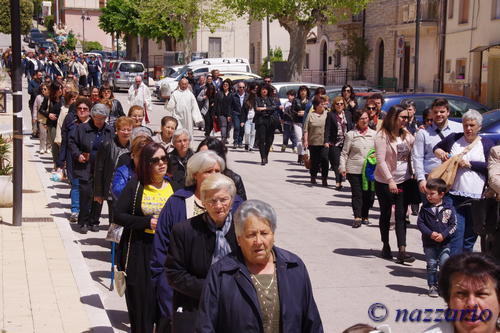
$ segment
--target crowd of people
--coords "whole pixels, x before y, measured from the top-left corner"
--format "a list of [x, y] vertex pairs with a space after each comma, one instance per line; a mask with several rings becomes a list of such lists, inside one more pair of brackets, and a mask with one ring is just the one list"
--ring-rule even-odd
[[[126, 272], [126, 300], [132, 332], [322, 332], [322, 325], [305, 265], [296, 255], [274, 245], [277, 216], [271, 204], [256, 200], [248, 200], [243, 178], [228, 167], [227, 154], [232, 131], [232, 149], [259, 150], [261, 165], [268, 164], [277, 130], [283, 133], [282, 152], [289, 148], [297, 157], [297, 163], [309, 168], [311, 184], [316, 184], [319, 172], [322, 186], [328, 187], [329, 172], [333, 170], [336, 190], [341, 191], [346, 180], [350, 185], [354, 229], [371, 223], [369, 216], [376, 196], [380, 206], [379, 226], [382, 245], [381, 258], [394, 259], [388, 240], [393, 217], [397, 242], [396, 263], [410, 264], [416, 259], [406, 251], [406, 232], [409, 214], [416, 214], [427, 264], [429, 297], [443, 296], [449, 305], [453, 300], [451, 262], [468, 266], [468, 260], [491, 260], [471, 255], [477, 236], [473, 221], [472, 200], [481, 199], [488, 183], [493, 191], [500, 194], [498, 165], [499, 147], [478, 135], [482, 120], [480, 112], [470, 110], [463, 115], [462, 124], [449, 120], [450, 108], [447, 100], [438, 97], [424, 114], [423, 122], [417, 122], [415, 105], [412, 100], [383, 112], [384, 97], [379, 94], [370, 95], [364, 106], [357, 106], [353, 87], [343, 86], [341, 95], [330, 100], [322, 87], [312, 94], [307, 85], [287, 92], [288, 100], [282, 105], [269, 77], [260, 84], [222, 80], [217, 70], [195, 81], [192, 75], [181, 79], [177, 90], [161, 87], [161, 94], [166, 100], [158, 134], [148, 127], [151, 102], [149, 89], [138, 75], [128, 92], [129, 105], [127, 115], [107, 83], [101, 84], [99, 78], [70, 68], [79, 68], [82, 60], [75, 58], [73, 66], [56, 66], [70, 71], [53, 72], [39, 65], [40, 57], [28, 55], [30, 106], [33, 117], [33, 135], [40, 138], [39, 154], [50, 153], [56, 173], [63, 175], [71, 186], [70, 222], [77, 222], [81, 233], [98, 232], [103, 202], [107, 202], [110, 222], [123, 228], [117, 251], [118, 270]], [[456, 176], [450, 184], [428, 175], [442, 163], [458, 154], [459, 158]], [[202, 126], [206, 138], [197, 145], [193, 139], [194, 129]], [[497, 281], [496, 270], [487, 268], [483, 275]], [[494, 244], [488, 252], [495, 254]]]

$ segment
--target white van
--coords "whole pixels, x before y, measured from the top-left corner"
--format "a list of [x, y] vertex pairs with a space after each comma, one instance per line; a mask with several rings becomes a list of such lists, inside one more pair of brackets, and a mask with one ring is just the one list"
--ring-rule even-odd
[[205, 58], [203, 59], [199, 59], [192, 61], [186, 65], [189, 66], [208, 65], [212, 64], [235, 63], [240, 63], [249, 64], [248, 59], [244, 58]]

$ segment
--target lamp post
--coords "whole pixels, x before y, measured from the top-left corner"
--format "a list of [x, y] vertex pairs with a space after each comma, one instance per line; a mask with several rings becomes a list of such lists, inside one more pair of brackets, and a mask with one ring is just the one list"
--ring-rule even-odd
[[88, 16], [87, 12], [82, 10], [82, 14], [81, 17], [82, 21], [82, 25], [83, 33], [82, 32], [83, 38], [82, 47], [82, 51], [85, 52], [84, 47], [85, 49], [85, 20], [90, 20], [90, 16]]

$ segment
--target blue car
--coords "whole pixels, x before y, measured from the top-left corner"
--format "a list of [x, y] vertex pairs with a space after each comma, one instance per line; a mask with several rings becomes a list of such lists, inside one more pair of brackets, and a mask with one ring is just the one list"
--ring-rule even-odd
[[480, 133], [481, 137], [489, 138], [491, 140], [496, 144], [500, 144], [500, 109], [496, 109], [485, 113], [483, 115], [482, 127]]
[[489, 111], [489, 108], [475, 101], [463, 96], [449, 94], [431, 93], [418, 93], [412, 94], [404, 93], [406, 94], [398, 93], [387, 93], [383, 95], [385, 101], [382, 110], [387, 112], [391, 107], [409, 100], [413, 100], [416, 105], [416, 115], [417, 119], [421, 120], [423, 111], [431, 106], [433, 101], [437, 98], [445, 98], [448, 100], [450, 107], [450, 119], [457, 120], [461, 119], [462, 115], [470, 109], [474, 109], [482, 113]]

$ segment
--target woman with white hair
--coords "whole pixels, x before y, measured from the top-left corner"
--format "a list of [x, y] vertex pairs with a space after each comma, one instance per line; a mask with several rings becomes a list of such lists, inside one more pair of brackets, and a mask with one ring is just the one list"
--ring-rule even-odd
[[188, 130], [184, 128], [180, 128], [175, 131], [172, 137], [172, 142], [174, 149], [169, 155], [168, 167], [169, 173], [172, 179], [172, 184], [175, 191], [181, 189], [185, 186], [186, 168], [189, 159], [193, 156], [193, 152], [190, 147], [191, 145], [192, 137]]
[[199, 305], [195, 332], [323, 332], [322, 322], [314, 299], [310, 280], [305, 265], [299, 257], [288, 251], [274, 246], [274, 238], [277, 222], [276, 212], [269, 204], [259, 200], [248, 200], [240, 205], [233, 218], [237, 242], [241, 251], [234, 251], [213, 265], [206, 279]]
[[[206, 209], [201, 196], [201, 186], [204, 180], [212, 174], [217, 173], [221, 173], [225, 168], [225, 161], [213, 151], [203, 151], [195, 154], [191, 157], [187, 163], [187, 170], [185, 182], [185, 187], [175, 192], [169, 199], [163, 208], [160, 214], [154, 239], [154, 246], [151, 263], [152, 276], [157, 289], [157, 295], [162, 317], [167, 321], [171, 319], [172, 313], [172, 300], [173, 292], [167, 281], [166, 275], [165, 262], [170, 242], [170, 237], [173, 226], [178, 223], [183, 222], [195, 216], [205, 213]], [[241, 204], [241, 198], [236, 196], [232, 205], [232, 212]]]
[[[114, 133], [114, 129], [105, 123], [109, 113], [109, 108], [103, 104], [98, 103], [92, 106], [91, 112], [91, 118], [88, 122], [80, 124], [69, 138], [69, 148], [73, 162], [73, 169], [74, 177], [79, 178], [79, 202], [80, 208], [78, 218], [78, 222], [81, 233], [87, 233], [88, 229], [94, 232], [99, 232], [99, 227], [100, 203], [93, 200], [93, 174], [97, 152], [102, 144], [113, 139]], [[79, 107], [88, 107], [82, 104], [77, 107], [77, 113]]]
[[166, 273], [169, 284], [174, 290], [172, 327], [174, 332], [193, 332], [200, 297], [204, 281], [212, 264], [220, 260], [228, 254], [238, 249], [232, 218], [231, 209], [236, 193], [236, 187], [231, 179], [218, 172], [207, 177], [203, 182], [200, 189], [202, 203], [206, 209], [205, 213], [192, 217], [184, 223], [179, 223], [173, 226], [170, 241], [166, 262]]
[[477, 236], [473, 229], [471, 210], [471, 204], [472, 200], [481, 198], [487, 177], [487, 163], [490, 152], [490, 150], [494, 145], [492, 141], [486, 138], [482, 138], [478, 135], [482, 124], [482, 116], [477, 110], [469, 110], [462, 117], [463, 133], [452, 133], [434, 147], [434, 152], [436, 156], [444, 162], [452, 156], [459, 154], [463, 154], [456, 175], [455, 180], [449, 191], [450, 196], [456, 209], [457, 223], [456, 231], [450, 242], [450, 254], [453, 255], [465, 252], [472, 252]]

